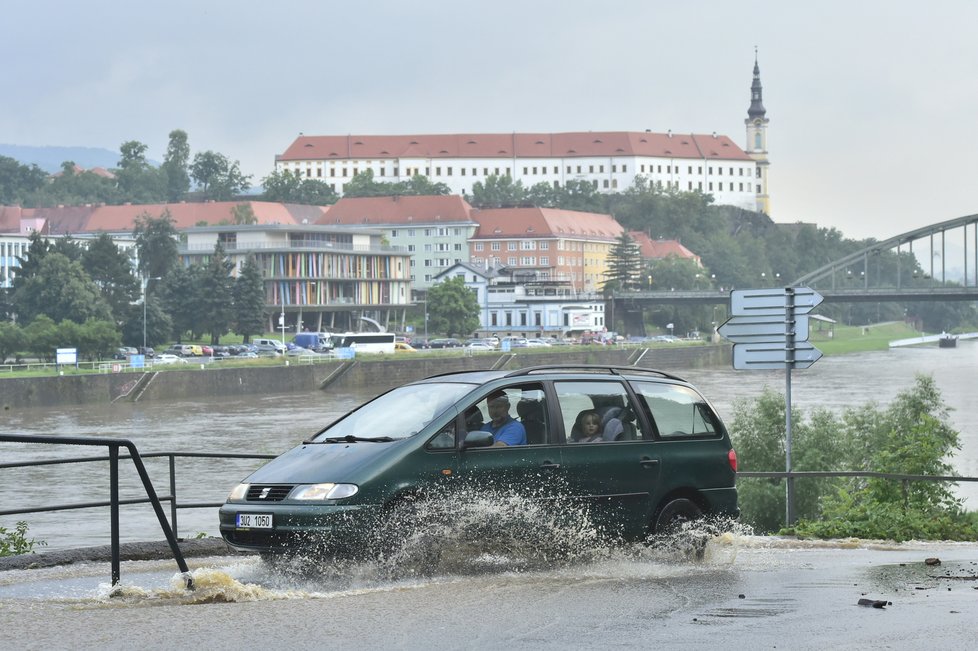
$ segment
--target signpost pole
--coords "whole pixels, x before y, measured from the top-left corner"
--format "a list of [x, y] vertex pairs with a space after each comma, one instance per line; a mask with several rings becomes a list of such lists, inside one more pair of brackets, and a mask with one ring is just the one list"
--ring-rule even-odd
[[785, 289], [785, 322], [786, 330], [785, 334], [786, 344], [785, 350], [786, 392], [785, 396], [786, 410], [786, 440], [785, 444], [786, 466], [786, 526], [790, 526], [794, 521], [794, 481], [791, 475], [792, 427], [791, 407], [792, 403], [791, 392], [791, 372], [794, 364], [795, 352], [794, 301], [794, 288], [789, 287]]

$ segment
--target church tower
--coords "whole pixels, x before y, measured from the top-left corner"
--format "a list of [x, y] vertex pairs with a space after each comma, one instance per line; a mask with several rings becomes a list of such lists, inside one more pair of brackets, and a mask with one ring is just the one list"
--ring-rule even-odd
[[751, 102], [748, 112], [748, 117], [745, 121], [747, 142], [745, 150], [748, 155], [757, 162], [756, 175], [754, 180], [756, 197], [756, 210], [771, 216], [768, 186], [768, 174], [767, 127], [769, 121], [766, 117], [766, 111], [762, 102], [762, 88], [756, 48], [755, 46], [755, 62], [753, 70], [753, 79], [751, 87]]

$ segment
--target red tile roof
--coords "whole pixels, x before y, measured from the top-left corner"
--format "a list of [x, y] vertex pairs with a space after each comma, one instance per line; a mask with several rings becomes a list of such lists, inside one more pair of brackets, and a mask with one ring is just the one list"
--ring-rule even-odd
[[353, 225], [417, 223], [446, 222], [472, 222], [471, 213], [473, 209], [461, 196], [453, 195], [444, 196], [408, 196], [386, 197], [343, 198], [330, 207], [317, 223], [324, 225], [337, 224]]
[[750, 161], [750, 157], [727, 136], [715, 135], [638, 132], [569, 132], [553, 133], [390, 135], [299, 136], [283, 154], [276, 156], [277, 161], [416, 158], [563, 158], [605, 156], [644, 156], [662, 158], [688, 158]]
[[638, 245], [643, 258], [652, 259], [662, 259], [672, 256], [676, 256], [694, 260], [697, 264], [701, 264], [700, 257], [688, 249], [677, 240], [667, 240], [663, 239], [653, 240], [645, 233], [640, 231], [629, 231], [629, 235]]
[[484, 239], [542, 237], [559, 237], [575, 239], [604, 240], [612, 240], [618, 237], [623, 229], [611, 215], [544, 208], [505, 208], [473, 211], [472, 216], [480, 225], [473, 239]]
[[[121, 232], [133, 230], [136, 217], [146, 214], [157, 218], [168, 210], [177, 229], [189, 228], [200, 224], [215, 225], [234, 222], [232, 210], [237, 205], [250, 204], [259, 224], [316, 224], [325, 212], [325, 207], [257, 201], [233, 201], [225, 202], [150, 204], [111, 206], [75, 206], [31, 209], [5, 208], [0, 207], [0, 230], [18, 232], [20, 218], [43, 219], [45, 233], [58, 234], [102, 231]], [[14, 210], [20, 211], [14, 224], [12, 215]]]

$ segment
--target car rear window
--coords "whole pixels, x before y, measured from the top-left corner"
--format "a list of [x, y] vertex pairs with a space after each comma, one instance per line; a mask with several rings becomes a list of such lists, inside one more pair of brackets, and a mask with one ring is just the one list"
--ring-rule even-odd
[[684, 386], [653, 382], [633, 381], [632, 385], [649, 412], [660, 437], [665, 439], [714, 436], [719, 432], [718, 419], [707, 403], [696, 391]]

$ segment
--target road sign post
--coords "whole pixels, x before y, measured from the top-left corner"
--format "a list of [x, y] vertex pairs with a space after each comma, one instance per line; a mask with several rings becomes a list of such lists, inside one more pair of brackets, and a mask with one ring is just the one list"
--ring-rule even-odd
[[822, 302], [823, 298], [818, 292], [807, 287], [788, 287], [739, 290], [731, 291], [731, 318], [718, 328], [718, 333], [733, 342], [733, 367], [739, 370], [775, 369], [784, 368], [786, 373], [785, 414], [786, 434], [785, 446], [786, 460], [786, 524], [794, 523], [794, 485], [791, 469], [792, 424], [791, 419], [791, 370], [808, 368], [822, 356], [822, 352], [808, 342], [809, 328], [808, 313]]

